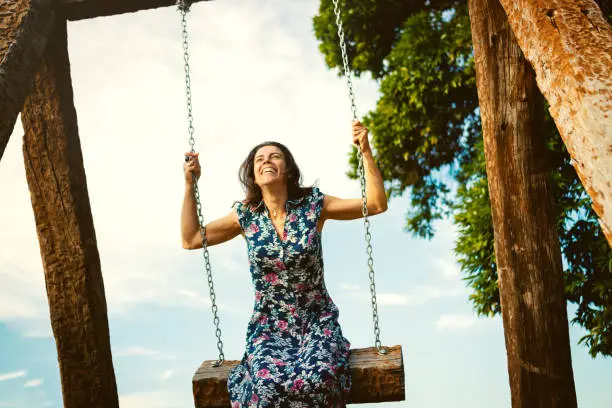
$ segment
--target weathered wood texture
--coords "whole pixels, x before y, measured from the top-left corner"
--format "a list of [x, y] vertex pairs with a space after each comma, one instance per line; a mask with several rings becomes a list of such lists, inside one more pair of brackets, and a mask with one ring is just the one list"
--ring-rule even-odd
[[484, 140], [488, 181], [494, 227], [495, 246], [512, 403], [512, 408], [573, 408], [577, 406], [573, 375], [561, 256], [551, 182], [551, 166], [545, 140], [542, 136], [543, 99], [537, 89], [534, 72], [524, 57], [508, 24], [508, 20], [498, 0], [468, 0], [476, 66], [477, 85]]
[[31, 88], [32, 79], [38, 68], [45, 48], [48, 34], [53, 24], [54, 16], [51, 6], [51, 0], [0, 0], [0, 160], [4, 152], [20, 111]]
[[[78, 20], [126, 13], [155, 8], [172, 6], [176, 6], [176, 0], [54, 0], [57, 4], [58, 13], [69, 20]], [[213, 0], [192, 0], [193, 3]]]
[[611, 247], [612, 240], [612, 74], [612, 29], [594, 0], [500, 0], [506, 12], [512, 29], [524, 54], [535, 70], [538, 86], [549, 103], [551, 113], [572, 158], [581, 180], [593, 202], [593, 208], [600, 218], [600, 223]]
[[51, 33], [40, 70], [36, 75], [32, 92], [27, 99], [22, 112], [22, 120], [25, 132], [23, 152], [44, 269], [51, 323], [56, 342], [65, 408], [118, 408], [118, 398], [111, 354], [104, 286], [87, 188], [74, 105], [67, 46], [66, 22], [57, 21], [55, 30]]
[[[401, 401], [405, 400], [404, 366], [401, 345], [389, 347], [389, 354], [380, 356], [375, 348], [356, 349], [351, 351], [350, 363], [352, 382], [351, 394], [346, 397], [348, 403], [356, 403]], [[193, 389], [195, 408], [225, 408], [229, 406], [229, 397], [227, 389], [227, 379], [230, 370], [237, 365], [239, 361], [225, 361], [221, 367], [216, 368], [211, 365], [216, 361], [205, 361], [199, 368], [193, 378]]]

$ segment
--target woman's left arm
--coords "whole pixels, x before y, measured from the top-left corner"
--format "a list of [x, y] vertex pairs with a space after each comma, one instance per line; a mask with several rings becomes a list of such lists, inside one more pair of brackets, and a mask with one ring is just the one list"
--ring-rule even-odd
[[[353, 123], [353, 143], [358, 144], [361, 149], [363, 157], [364, 171], [366, 182], [366, 192], [368, 215], [374, 215], [379, 214], [387, 210], [387, 199], [382, 176], [374, 160], [368, 139], [368, 130], [358, 121]], [[323, 203], [323, 207], [321, 215], [321, 225], [326, 219], [345, 220], [356, 219], [362, 217], [362, 198], [344, 199], [326, 195]]]

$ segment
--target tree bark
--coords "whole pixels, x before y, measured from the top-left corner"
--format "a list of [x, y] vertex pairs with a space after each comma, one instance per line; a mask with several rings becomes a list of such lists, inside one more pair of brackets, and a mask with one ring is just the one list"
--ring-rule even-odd
[[[69, 20], [79, 20], [126, 13], [163, 7], [176, 6], [178, 0], [56, 0], [59, 14]], [[192, 3], [212, 0], [191, 0]]]
[[104, 286], [87, 188], [74, 104], [67, 45], [66, 21], [59, 22], [50, 37], [41, 68], [36, 75], [32, 93], [27, 99], [21, 116], [25, 132], [23, 152], [44, 269], [51, 321], [57, 348], [64, 403], [66, 408], [111, 408], [119, 406], [111, 353]]
[[600, 218], [600, 225], [612, 248], [612, 74], [612, 29], [594, 0], [499, 0], [507, 13], [508, 20], [522, 50], [536, 72], [538, 86], [549, 103], [551, 113], [570, 154], [580, 178], [593, 202], [593, 208]]
[[51, 8], [50, 0], [13, 0], [0, 2], [0, 160], [4, 152], [20, 111], [31, 88], [32, 80], [39, 66], [54, 19], [54, 14]]
[[542, 127], [543, 101], [537, 89], [534, 72], [525, 59], [508, 24], [507, 18], [498, 0], [471, 0], [468, 2], [474, 48], [478, 94], [482, 123], [495, 238], [495, 251], [498, 273], [512, 403], [513, 408], [575, 408], [577, 404], [573, 375], [562, 265], [551, 180], [551, 166]]

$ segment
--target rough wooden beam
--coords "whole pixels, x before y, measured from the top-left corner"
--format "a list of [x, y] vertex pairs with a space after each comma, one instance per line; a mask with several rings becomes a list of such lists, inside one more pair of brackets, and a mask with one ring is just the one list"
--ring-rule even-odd
[[538, 85], [550, 105], [550, 111], [574, 163], [575, 168], [587, 192], [591, 197], [594, 210], [600, 218], [600, 224], [612, 248], [612, 43], [612, 29], [594, 0], [499, 0], [507, 14], [512, 29], [524, 54], [535, 70]]
[[41, 67], [35, 78], [32, 92], [27, 99], [21, 116], [25, 132], [23, 151], [26, 170], [44, 269], [51, 323], [56, 342], [65, 408], [118, 408], [118, 398], [111, 353], [104, 286], [87, 188], [72, 91], [67, 44], [66, 21], [57, 21], [55, 30], [51, 33]]
[[[405, 399], [404, 371], [401, 345], [389, 347], [389, 355], [379, 355], [375, 347], [351, 350], [350, 362], [352, 381], [351, 393], [347, 398], [348, 403], [388, 402], [393, 401], [401, 401]], [[221, 367], [216, 368], [212, 366], [215, 361], [204, 361], [195, 374], [192, 380], [195, 408], [225, 408], [229, 406], [229, 397], [227, 389], [227, 380], [229, 371], [239, 363], [238, 361], [225, 361]]]
[[[56, 0], [58, 11], [61, 15], [70, 20], [78, 20], [134, 12], [142, 10], [173, 6], [176, 6], [176, 0]], [[203, 1], [212, 1], [210, 0], [192, 0], [192, 4]]]
[[12, 0], [8, 1], [0, 1], [0, 160], [2, 157], [20, 111], [31, 88], [32, 79], [38, 68], [46, 45], [48, 34], [53, 24], [54, 16], [51, 6], [51, 0]]
[[538, 91], [534, 71], [525, 59], [508, 23], [506, 15], [498, 0], [468, 0], [474, 51], [478, 96], [481, 115], [495, 242], [495, 249], [511, 396], [512, 408], [576, 408], [577, 404], [572, 365], [562, 261], [552, 183], [553, 168], [542, 129], [544, 109], [543, 99]]

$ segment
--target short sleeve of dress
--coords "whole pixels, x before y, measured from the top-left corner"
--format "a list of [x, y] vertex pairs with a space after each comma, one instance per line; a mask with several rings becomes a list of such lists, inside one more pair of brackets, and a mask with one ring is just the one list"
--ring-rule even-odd
[[248, 205], [247, 206], [244, 202], [238, 201], [237, 201], [233, 204], [232, 208], [236, 210], [239, 222], [240, 225], [243, 231], [246, 229], [245, 225], [247, 225], [250, 218], [250, 214], [251, 212]]
[[324, 200], [325, 194], [317, 187], [313, 187], [310, 195], [310, 199], [311, 209], [314, 209], [317, 221], [320, 217], [323, 207]]

